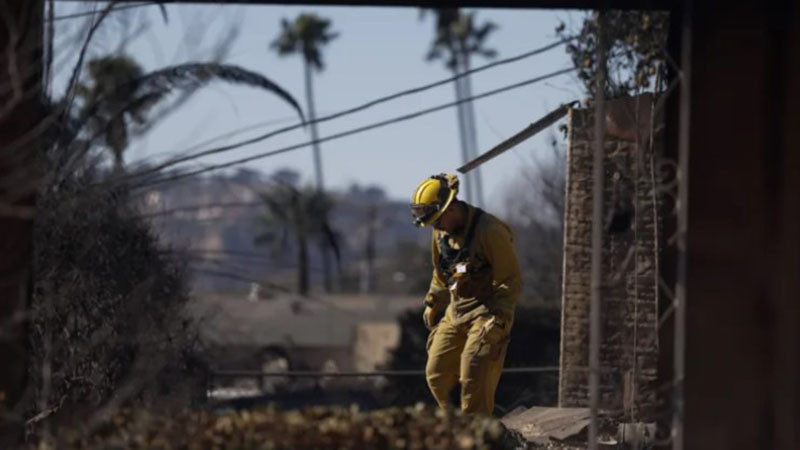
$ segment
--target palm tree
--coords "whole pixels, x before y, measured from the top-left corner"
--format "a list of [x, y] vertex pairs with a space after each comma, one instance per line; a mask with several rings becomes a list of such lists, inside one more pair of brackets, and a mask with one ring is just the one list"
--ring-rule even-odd
[[376, 260], [376, 242], [378, 223], [378, 205], [375, 203], [370, 203], [367, 208], [364, 235], [364, 257], [360, 269], [359, 292], [364, 295], [374, 292], [376, 285], [375, 260]]
[[[471, 66], [470, 62], [472, 55], [494, 58], [498, 52], [485, 47], [485, 42], [491, 32], [497, 29], [497, 25], [488, 21], [479, 26], [475, 25], [475, 13], [464, 14], [456, 8], [446, 8], [433, 10], [436, 14], [435, 37], [426, 56], [427, 61], [445, 59], [445, 66], [456, 75], [469, 71]], [[471, 100], [458, 105], [457, 109], [462, 149], [462, 161], [466, 162], [477, 156], [477, 136], [474, 110]], [[454, 81], [457, 100], [461, 101], [472, 96], [471, 80], [468, 74]], [[473, 187], [475, 190], [475, 199], [478, 205], [483, 204], [483, 193], [480, 169], [474, 170], [474, 183], [467, 182], [467, 199], [471, 200]]]
[[292, 24], [285, 17], [281, 22], [281, 32], [276, 39], [272, 42], [271, 47], [277, 51], [280, 56], [286, 56], [298, 53], [302, 55], [308, 111], [313, 144], [312, 143], [317, 189], [321, 191], [324, 189], [320, 150], [319, 149], [317, 127], [315, 121], [315, 112], [312, 77], [312, 70], [322, 71], [324, 67], [321, 48], [337, 37], [339, 33], [329, 32], [330, 20], [322, 18], [314, 14], [305, 13], [298, 16]]
[[307, 296], [309, 291], [309, 275], [310, 269], [308, 244], [310, 239], [317, 238], [324, 242], [326, 247], [334, 252], [338, 263], [339, 257], [339, 237], [327, 220], [332, 204], [328, 196], [323, 192], [312, 187], [299, 188], [295, 183], [296, 178], [290, 179], [277, 173], [273, 178], [276, 186], [267, 193], [259, 194], [267, 209], [268, 213], [260, 219], [264, 231], [253, 240], [257, 244], [272, 244], [274, 249], [285, 250], [290, 236], [294, 239], [297, 269], [297, 291], [302, 296]]
[[[281, 22], [281, 31], [277, 38], [272, 42], [271, 47], [277, 51], [280, 56], [286, 56], [298, 53], [302, 55], [303, 61], [305, 86], [312, 141], [312, 147], [317, 191], [324, 192], [324, 186], [322, 166], [317, 130], [312, 78], [312, 70], [322, 71], [324, 67], [321, 48], [337, 37], [338, 33], [330, 31], [330, 20], [318, 16], [312, 13], [303, 13], [296, 17], [293, 23], [284, 18]], [[326, 244], [321, 242], [324, 288], [329, 293], [332, 288], [329, 257]]]
[[135, 86], [133, 81], [142, 76], [142, 68], [132, 59], [124, 55], [102, 57], [88, 62], [88, 74], [92, 83], [78, 85], [75, 92], [84, 101], [80, 115], [85, 118], [92, 134], [101, 134], [106, 146], [112, 152], [115, 173], [123, 172], [123, 153], [129, 144], [128, 121], [132, 120], [139, 125], [145, 123], [145, 115], [153, 103], [148, 101], [144, 102], [136, 102]]

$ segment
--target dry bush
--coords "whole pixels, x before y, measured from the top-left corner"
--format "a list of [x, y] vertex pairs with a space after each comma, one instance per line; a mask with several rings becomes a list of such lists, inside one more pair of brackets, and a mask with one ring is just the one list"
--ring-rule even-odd
[[154, 236], [146, 224], [136, 217], [124, 188], [110, 189], [97, 185], [96, 176], [89, 173], [78, 179], [70, 179], [56, 189], [49, 189], [41, 194], [35, 225], [34, 286], [29, 325], [30, 381], [35, 400], [30, 412], [29, 431], [38, 432], [37, 422], [47, 425], [80, 421], [85, 424], [92, 415], [107, 413], [119, 405], [136, 404], [188, 406], [194, 388], [202, 387], [202, 369], [194, 357], [195, 333], [182, 308], [188, 298], [183, 265], [159, 247]]

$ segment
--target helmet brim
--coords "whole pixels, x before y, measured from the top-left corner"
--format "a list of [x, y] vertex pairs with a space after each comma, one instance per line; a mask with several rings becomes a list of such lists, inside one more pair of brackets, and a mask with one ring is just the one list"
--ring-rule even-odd
[[438, 210], [438, 211], [429, 217], [421, 218], [417, 218], [414, 222], [416, 226], [420, 228], [430, 226], [436, 222], [444, 213], [450, 205], [454, 199], [456, 195], [456, 190], [451, 189], [445, 202]]

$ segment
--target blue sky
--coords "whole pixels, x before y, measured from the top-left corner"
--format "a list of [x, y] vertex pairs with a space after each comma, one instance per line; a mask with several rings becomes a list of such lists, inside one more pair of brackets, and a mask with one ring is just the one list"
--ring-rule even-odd
[[[421, 20], [418, 8], [206, 5], [167, 5], [169, 23], [163, 21], [157, 7], [137, 8], [111, 18], [101, 29], [89, 56], [112, 52], [122, 38], [125, 19], [133, 25], [147, 21], [148, 28], [128, 43], [125, 51], [148, 70], [192, 60], [210, 60], [215, 42], [231, 27], [238, 27], [238, 37], [223, 61], [262, 73], [289, 91], [305, 106], [301, 61], [299, 57], [281, 58], [268, 49], [283, 17], [292, 18], [302, 12], [313, 12], [332, 20], [334, 30], [341, 34], [325, 51], [326, 70], [314, 78], [318, 116], [335, 112], [387, 94], [449, 77], [442, 63], [423, 61], [433, 34], [433, 15]], [[382, 185], [392, 198], [407, 199], [418, 182], [432, 173], [453, 172], [461, 160], [455, 109], [449, 109], [419, 118], [321, 145], [326, 188], [344, 189], [353, 183]], [[290, 107], [273, 96], [257, 90], [217, 83], [203, 89], [179, 111], [156, 126], [146, 137], [134, 143], [126, 155], [127, 162], [164, 159], [207, 140], [257, 123], [271, 123], [197, 149], [233, 142], [294, 122], [296, 117]], [[561, 103], [581, 98], [581, 86], [573, 76], [567, 75], [474, 102], [480, 153], [509, 137]], [[500, 26], [487, 43], [499, 52], [499, 59], [513, 56], [556, 41], [554, 29], [560, 21], [577, 24], [582, 13], [573, 11], [477, 9], [477, 21], [492, 20]], [[320, 135], [324, 136], [455, 100], [452, 84], [404, 98], [344, 118], [320, 124]], [[474, 75], [472, 81], [475, 94], [567, 67], [571, 64], [562, 46], [547, 53]], [[482, 170], [488, 206], [505, 196], [511, 182], [534, 154], [548, 155], [545, 132], [485, 165]], [[202, 164], [219, 163], [306, 141], [311, 137], [300, 129], [235, 151], [203, 159]], [[269, 173], [286, 166], [298, 170], [309, 183], [314, 171], [309, 147], [245, 165]], [[85, 19], [58, 21], [57, 40], [79, 29]], [[56, 16], [88, 9], [92, 5], [57, 2]], [[58, 71], [53, 88], [63, 90], [69, 70]], [[73, 57], [65, 52], [63, 56], [66, 68]], [[478, 58], [474, 66], [486, 63]]]

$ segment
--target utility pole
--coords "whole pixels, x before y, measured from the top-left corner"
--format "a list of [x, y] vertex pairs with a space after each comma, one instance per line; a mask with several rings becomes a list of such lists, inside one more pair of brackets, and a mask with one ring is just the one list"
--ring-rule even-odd
[[[475, 159], [478, 155], [478, 151], [477, 130], [475, 122], [475, 113], [472, 100], [463, 103], [465, 113], [468, 143], [469, 161]], [[481, 172], [479, 167], [471, 174], [474, 187], [474, 201], [477, 206], [484, 206], [484, 200]], [[470, 75], [466, 74], [463, 78], [464, 95], [463, 98], [467, 99], [472, 97], [472, 88]], [[470, 71], [469, 53], [463, 51], [462, 55], [463, 73]]]
[[[469, 134], [467, 131], [468, 121], [464, 103], [458, 103], [456, 106], [458, 122], [459, 135], [462, 153], [462, 164], [467, 164], [472, 158], [470, 147]], [[456, 98], [459, 102], [466, 96], [462, 76], [453, 80], [456, 94]], [[465, 178], [465, 196], [468, 203], [473, 203], [473, 186], [471, 174], [466, 174]], [[454, 70], [454, 75], [460, 75], [460, 64], [456, 63]]]
[[604, 189], [604, 163], [605, 157], [604, 146], [605, 122], [605, 97], [606, 68], [605, 11], [600, 11], [597, 18], [598, 34], [597, 59], [598, 63], [597, 77], [595, 81], [594, 135], [595, 143], [593, 162], [593, 181], [592, 198], [593, 202], [592, 223], [591, 291], [590, 308], [589, 394], [591, 419], [589, 429], [588, 449], [596, 450], [598, 445], [599, 380], [600, 366], [602, 278], [603, 219]]

